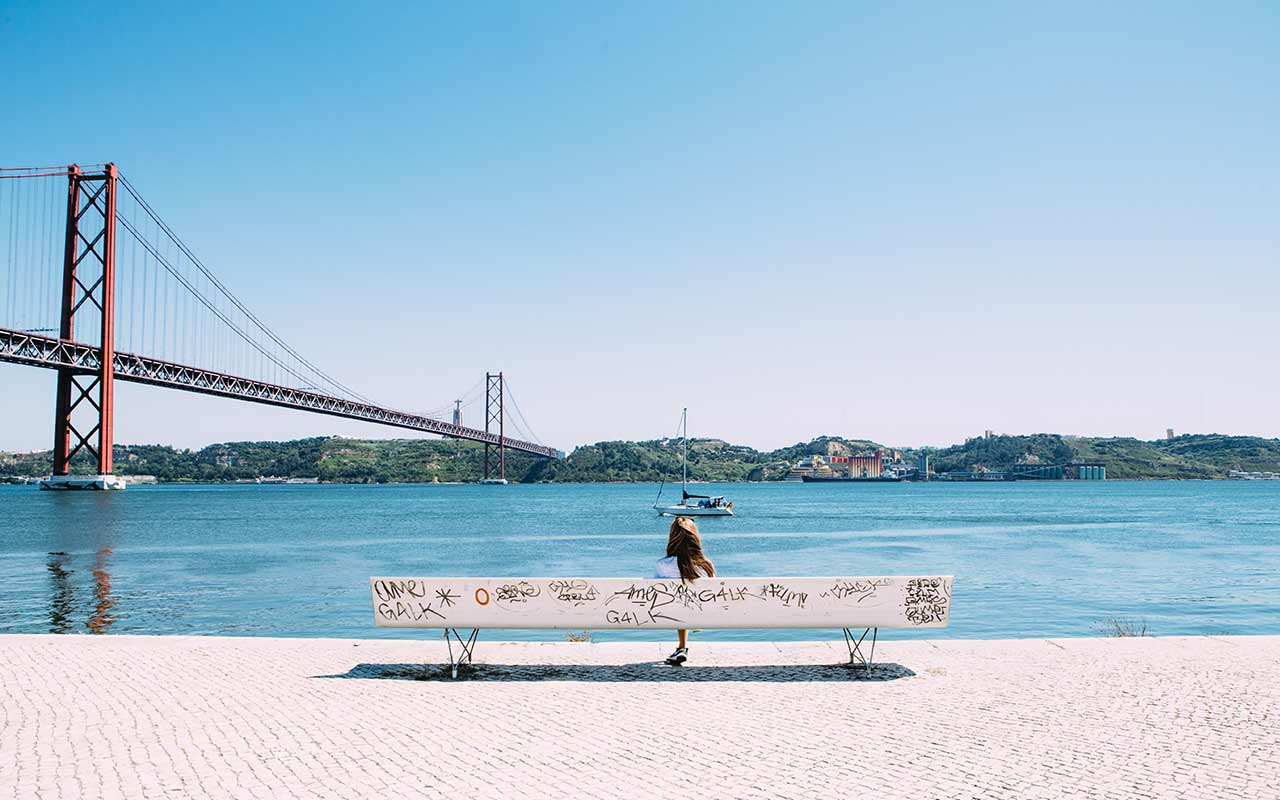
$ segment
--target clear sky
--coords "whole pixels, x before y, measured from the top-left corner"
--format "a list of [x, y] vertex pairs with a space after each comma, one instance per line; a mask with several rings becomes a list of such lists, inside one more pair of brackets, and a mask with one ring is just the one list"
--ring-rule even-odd
[[[906, 445], [950, 443], [985, 430], [1155, 437], [1165, 430], [1280, 435], [1280, 325], [1280, 5], [1273, 3], [351, 3], [59, 4], [12, 0], [0, 6], [0, 160], [4, 166], [113, 160], [225, 282], [302, 353], [360, 392], [397, 407], [440, 407], [490, 370], [506, 370], [535, 432], [553, 446], [669, 435], [687, 405], [692, 433], [769, 448], [831, 433]], [[396, 430], [126, 384], [118, 389], [117, 441], [179, 444], [325, 434], [399, 436]], [[52, 439], [53, 373], [0, 364], [0, 450], [48, 448]]]

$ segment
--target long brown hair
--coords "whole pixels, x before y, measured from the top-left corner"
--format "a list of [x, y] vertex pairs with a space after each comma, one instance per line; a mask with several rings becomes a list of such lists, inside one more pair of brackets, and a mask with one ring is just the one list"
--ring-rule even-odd
[[667, 549], [667, 557], [675, 556], [682, 580], [691, 580], [701, 577], [712, 577], [715, 573], [713, 563], [704, 555], [697, 526], [693, 519], [683, 516], [678, 516], [673, 521], [670, 528]]

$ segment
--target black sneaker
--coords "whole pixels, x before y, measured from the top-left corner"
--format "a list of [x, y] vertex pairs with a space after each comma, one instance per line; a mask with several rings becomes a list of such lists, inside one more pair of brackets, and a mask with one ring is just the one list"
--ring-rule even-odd
[[665, 659], [665, 663], [674, 666], [681, 666], [687, 659], [687, 655], [688, 649], [685, 647], [679, 647], [670, 656]]

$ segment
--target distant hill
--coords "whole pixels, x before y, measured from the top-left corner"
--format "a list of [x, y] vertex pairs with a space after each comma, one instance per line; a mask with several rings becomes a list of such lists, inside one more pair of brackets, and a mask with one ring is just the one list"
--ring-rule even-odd
[[[228, 481], [268, 476], [317, 478], [327, 482], [443, 482], [479, 480], [483, 473], [483, 446], [474, 443], [445, 440], [355, 440], [332, 436], [280, 442], [230, 442], [189, 451], [160, 445], [117, 445], [114, 451], [117, 475], [153, 474], [162, 481]], [[1280, 440], [1211, 434], [1182, 436], [1169, 440], [1144, 441], [1130, 438], [1098, 438], [1039, 434], [978, 438], [929, 452], [936, 471], [1004, 470], [1028, 461], [1050, 466], [1081, 461], [1105, 464], [1109, 479], [1172, 478], [1225, 478], [1229, 470], [1280, 471]], [[563, 461], [546, 461], [508, 451], [507, 478], [519, 482], [679, 481], [681, 444], [677, 438], [634, 442], [612, 441], [578, 447]], [[884, 446], [870, 440], [825, 436], [772, 451], [763, 451], [714, 439], [690, 439], [689, 472], [694, 481], [780, 481], [798, 459], [811, 455], [826, 454], [834, 444], [856, 454]], [[29, 454], [0, 453], [0, 476], [36, 476], [49, 474], [52, 454], [47, 451]], [[86, 460], [76, 462], [78, 471], [92, 472], [92, 465]], [[913, 461], [918, 451], [901, 448], [905, 458]]]
[[1158, 448], [1169, 455], [1195, 462], [1212, 465], [1223, 470], [1262, 471], [1276, 471], [1276, 466], [1280, 461], [1280, 439], [1265, 439], [1257, 437], [1210, 434], [1180, 436], [1170, 440], [1163, 440], [1155, 443]]
[[[678, 438], [637, 442], [603, 442], [576, 448], [563, 462], [546, 462], [541, 471], [541, 479], [562, 482], [680, 480], [680, 458], [681, 446]], [[689, 446], [689, 474], [692, 481], [758, 481], [781, 480], [790, 469], [794, 461], [807, 454], [826, 453], [827, 441], [838, 441], [856, 449], [877, 446], [869, 442], [852, 442], [834, 437], [823, 437], [812, 442], [763, 453], [747, 446], [730, 444], [718, 439], [691, 439]]]
[[[446, 482], [479, 480], [483, 475], [483, 445], [449, 440], [355, 440], [332, 436], [279, 442], [230, 442], [191, 451], [158, 445], [117, 445], [113, 451], [117, 475], [154, 475], [161, 481], [230, 481], [264, 476], [315, 477], [328, 482]], [[506, 461], [508, 480], [523, 482], [622, 482], [680, 480], [680, 441], [676, 439], [633, 442], [602, 442], [577, 448], [564, 461], [546, 461], [508, 450]], [[780, 480], [800, 456], [827, 452], [828, 442], [838, 442], [854, 450], [877, 447], [874, 442], [825, 437], [769, 453], [715, 439], [690, 439], [689, 472], [692, 481]], [[52, 459], [50, 451], [27, 454], [0, 453], [0, 475], [37, 476], [50, 473]], [[93, 464], [85, 457], [76, 460], [76, 471], [92, 472]]]
[[997, 436], [971, 439], [964, 443], [936, 451], [931, 455], [933, 468], [939, 471], [985, 469], [1006, 470], [1029, 460], [1048, 465], [1085, 461], [1105, 465], [1109, 479], [1224, 479], [1230, 470], [1261, 471], [1280, 471], [1280, 440], [1246, 436], [1186, 435], [1167, 440], [1146, 441], [1130, 438], [1069, 437], [1056, 434], [1036, 434], [1028, 436]]
[[1075, 456], [1074, 450], [1062, 436], [1054, 434], [1038, 434], [1029, 436], [997, 436], [971, 439], [962, 444], [931, 452], [931, 468], [937, 472], [960, 471], [970, 471], [974, 469], [1004, 470], [1028, 458], [1042, 464], [1049, 465], [1069, 463]]
[[[385, 483], [477, 480], [483, 473], [483, 445], [447, 440], [358, 440], [335, 437], [318, 437], [291, 441], [236, 442], [216, 444], [195, 451], [158, 445], [116, 445], [114, 449], [115, 473], [122, 475], [155, 475], [160, 481], [229, 481], [267, 476], [292, 477], [316, 477], [323, 481]], [[33, 476], [49, 473], [52, 462], [50, 451], [31, 454], [0, 454], [0, 473]], [[515, 480], [539, 479], [529, 473], [539, 464], [535, 458], [508, 451], [507, 456], [507, 476]], [[86, 459], [76, 459], [76, 471], [93, 472], [93, 465]]]

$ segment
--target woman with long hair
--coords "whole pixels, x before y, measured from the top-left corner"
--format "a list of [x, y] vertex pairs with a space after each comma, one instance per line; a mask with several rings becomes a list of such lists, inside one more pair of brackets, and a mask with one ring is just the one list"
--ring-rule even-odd
[[[658, 560], [655, 578], [680, 578], [683, 582], [705, 577], [714, 577], [714, 564], [705, 556], [696, 523], [691, 517], [677, 516], [671, 524], [665, 558]], [[675, 666], [683, 664], [688, 658], [687, 629], [678, 629], [678, 648], [666, 659], [666, 663]]]

